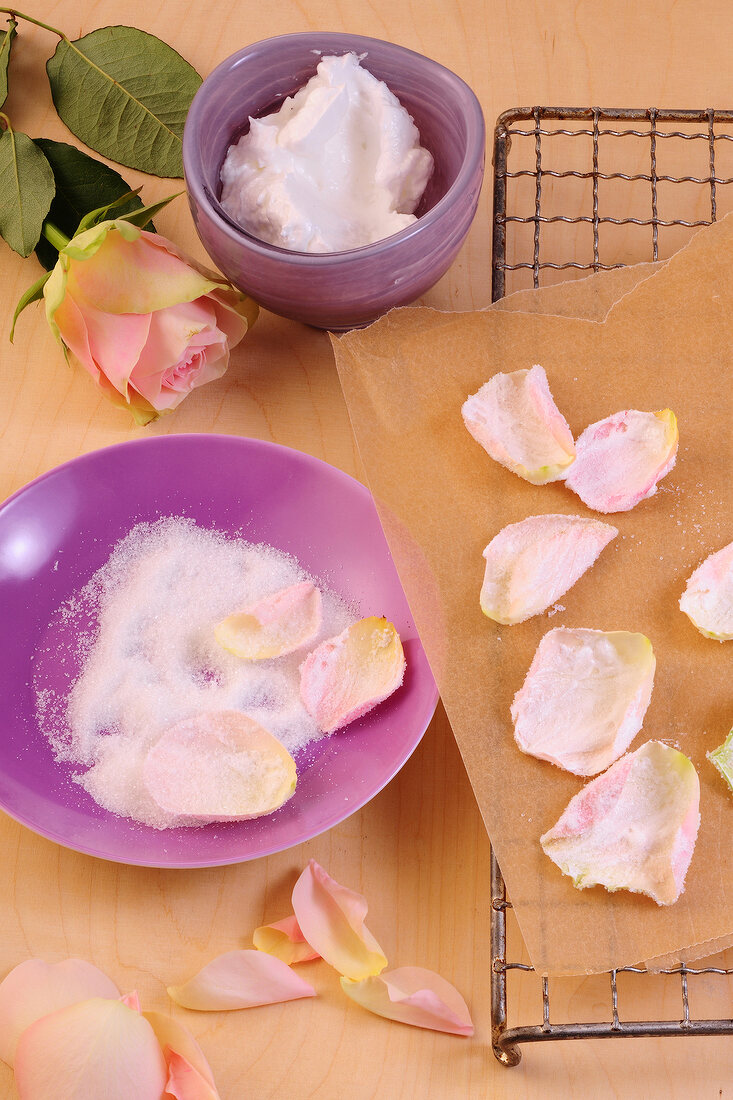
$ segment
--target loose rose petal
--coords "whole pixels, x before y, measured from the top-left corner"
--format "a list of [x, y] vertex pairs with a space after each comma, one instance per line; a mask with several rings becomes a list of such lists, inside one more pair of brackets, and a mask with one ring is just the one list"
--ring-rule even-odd
[[72, 958], [56, 964], [49, 964], [41, 959], [28, 959], [14, 968], [0, 984], [0, 1058], [12, 1067], [17, 1043], [22, 1032], [37, 1020], [62, 1008], [93, 997], [118, 998], [120, 993], [113, 982], [99, 969], [84, 960]]
[[544, 368], [536, 364], [531, 369], [496, 374], [465, 402], [462, 408], [463, 419], [469, 432], [495, 460], [534, 485], [545, 484], [562, 478], [575, 457], [575, 446], [569, 426], [553, 401]]
[[341, 985], [346, 995], [369, 1011], [386, 1018], [415, 1026], [462, 1036], [473, 1036], [474, 1028], [468, 1008], [462, 996], [452, 985], [435, 972], [418, 967], [404, 967], [356, 982], [342, 976]]
[[723, 641], [733, 640], [733, 541], [703, 561], [689, 578], [686, 589], [679, 601], [680, 608], [703, 635], [714, 640]]
[[223, 954], [208, 964], [194, 977], [183, 985], [168, 988], [169, 996], [182, 1007], [203, 1011], [240, 1009], [315, 996], [315, 990], [279, 959], [257, 950], [241, 950]]
[[707, 754], [707, 757], [720, 773], [733, 791], [733, 728], [729, 734], [724, 743], [716, 749]]
[[300, 693], [304, 705], [323, 733], [331, 733], [364, 715], [391, 695], [402, 683], [406, 666], [401, 640], [394, 626], [384, 618], [367, 617], [350, 626], [339, 635], [324, 642], [309, 654], [300, 669]]
[[302, 582], [278, 591], [240, 612], [229, 616], [217, 625], [215, 632], [217, 643], [238, 657], [250, 660], [263, 660], [291, 653], [313, 639], [321, 627], [322, 615], [320, 591], [310, 582]]
[[605, 547], [618, 533], [616, 528], [596, 520], [570, 515], [551, 514], [531, 517], [503, 528], [491, 541], [483, 552], [486, 564], [480, 602], [483, 613], [493, 620], [504, 625], [516, 624], [544, 611], [569, 590], [594, 562]]
[[189, 1031], [179, 1022], [173, 1018], [154, 1011], [150, 1011], [143, 1014], [152, 1027], [170, 1069], [170, 1054], [174, 1052], [196, 1071], [203, 1082], [211, 1089], [215, 1089], [215, 1083], [212, 1071], [201, 1048]]
[[566, 478], [566, 484], [588, 507], [603, 513], [625, 512], [655, 493], [657, 484], [674, 467], [678, 445], [678, 432], [676, 419], [672, 410], [666, 409], [659, 412], [622, 411], [589, 426], [576, 441], [576, 459]]
[[150, 1024], [140, 1015], [117, 1000], [106, 1000], [95, 998], [72, 1005], [39, 1019], [23, 1032], [18, 1042], [15, 1064], [16, 1083], [20, 1100], [132, 1100], [160, 1100], [166, 1085], [167, 1073], [164, 1057]]
[[658, 741], [651, 741], [623, 757], [574, 796], [555, 826], [541, 837], [542, 848], [579, 889], [601, 884], [611, 891], [623, 889], [648, 895], [660, 905], [673, 904], [683, 891], [685, 876], [691, 860], [699, 825], [699, 780], [694, 766], [682, 753]]
[[379, 944], [363, 923], [369, 907], [363, 896], [339, 884], [312, 858], [294, 886], [292, 899], [295, 916], [306, 940], [321, 957], [344, 976], [356, 981], [378, 974], [387, 966], [387, 959]]
[[168, 1096], [172, 1097], [176, 1100], [221, 1100], [218, 1091], [181, 1055], [169, 1049], [164, 1052], [168, 1068], [168, 1077], [166, 1085], [166, 1100]]
[[314, 960], [321, 956], [307, 943], [294, 915], [268, 925], [258, 927], [253, 934], [253, 941], [255, 948], [266, 953], [274, 956], [289, 965]]
[[141, 1008], [138, 992], [134, 990], [129, 993], [119, 998], [122, 1003], [132, 1010], [140, 1013]]
[[294, 760], [280, 742], [251, 718], [237, 711], [219, 711], [200, 714], [176, 724], [165, 731], [148, 753], [143, 768], [143, 778], [149, 794], [162, 809], [186, 819], [201, 822], [247, 819], [272, 813], [291, 797], [296, 788], [296, 769]]
[[523, 685], [514, 698], [511, 709], [517, 744], [523, 752], [548, 761], [577, 775], [588, 776], [602, 771], [625, 752], [640, 729], [651, 697], [656, 662], [650, 641], [643, 634], [621, 631], [609, 632], [587, 629], [561, 628], [550, 630], [541, 640]]

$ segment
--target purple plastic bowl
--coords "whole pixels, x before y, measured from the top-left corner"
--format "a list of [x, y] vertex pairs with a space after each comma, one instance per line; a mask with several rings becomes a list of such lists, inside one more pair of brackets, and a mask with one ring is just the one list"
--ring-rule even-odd
[[[369, 492], [345, 473], [301, 452], [257, 440], [215, 435], [177, 435], [124, 443], [87, 454], [54, 469], [28, 485], [0, 506], [0, 621], [0, 807], [23, 824], [61, 845], [114, 861], [162, 867], [195, 867], [239, 862], [292, 847], [337, 824], [369, 801], [399, 770], [419, 742], [435, 710], [437, 692]], [[62, 685], [79, 670], [72, 627], [48, 629], [53, 612], [106, 561], [114, 544], [136, 523], [170, 515], [187, 515], [201, 525], [271, 544], [295, 555], [303, 566], [357, 606], [362, 615], [383, 613], [394, 621], [403, 641], [407, 662], [405, 683], [389, 700], [336, 735], [311, 744], [295, 755], [299, 778], [295, 795], [278, 812], [256, 820], [159, 831], [106, 812], [72, 779], [76, 766], [56, 763], [36, 721], [33, 673], [40, 667]], [[57, 664], [52, 657], [60, 646], [67, 651]]]
[[[183, 162], [190, 204], [197, 230], [207, 252], [230, 281], [271, 311], [317, 327], [339, 331], [368, 323], [393, 307], [410, 303], [434, 285], [450, 266], [464, 241], [476, 211], [484, 169], [485, 128], [481, 107], [474, 93], [460, 77], [434, 61], [398, 45], [359, 35], [314, 32], [281, 36], [247, 46], [220, 64], [201, 86], [190, 107], [183, 138]], [[229, 145], [246, 130], [249, 117], [268, 113], [309, 80], [322, 56], [352, 51], [365, 56], [361, 64], [390, 87], [413, 117], [424, 144], [434, 156], [435, 169], [412, 226], [371, 245], [338, 253], [314, 254], [283, 250], [253, 237], [229, 218], [220, 204], [220, 170]]]

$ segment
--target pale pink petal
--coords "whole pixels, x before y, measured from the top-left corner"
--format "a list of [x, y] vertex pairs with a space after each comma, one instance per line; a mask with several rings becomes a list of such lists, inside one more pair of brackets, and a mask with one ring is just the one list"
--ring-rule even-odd
[[120, 993], [113, 982], [98, 968], [83, 960], [72, 958], [56, 964], [49, 964], [41, 959], [28, 959], [14, 968], [0, 984], [0, 1058], [12, 1066], [19, 1037], [24, 1030], [37, 1020], [57, 1010], [93, 997], [118, 998]]
[[678, 432], [676, 419], [672, 410], [666, 409], [659, 412], [622, 411], [589, 426], [576, 441], [576, 458], [565, 480], [566, 484], [590, 508], [603, 513], [625, 512], [655, 493], [657, 484], [674, 467], [678, 445]]
[[162, 1052], [150, 1024], [140, 1015], [116, 1000], [91, 999], [75, 1004], [43, 1017], [24, 1031], [18, 1043], [15, 1064], [15, 1077], [20, 1100], [156, 1100], [161, 1100], [167, 1080], [167, 1070]]
[[587, 629], [556, 628], [543, 635], [523, 685], [515, 696], [511, 709], [516, 742], [522, 751], [582, 776], [594, 775], [606, 768], [625, 752], [640, 729], [651, 697], [656, 662], [650, 641], [642, 634], [619, 631], [609, 632]]
[[119, 998], [122, 1003], [132, 1010], [140, 1013], [141, 1007], [138, 992], [134, 990], [129, 993]]
[[241, 950], [223, 954], [208, 964], [194, 977], [183, 985], [168, 988], [169, 997], [182, 1007], [202, 1011], [214, 1011], [246, 1008], [315, 996], [315, 990], [279, 959], [258, 950]]
[[275, 592], [241, 611], [227, 617], [216, 626], [215, 635], [219, 644], [236, 656], [249, 660], [264, 660], [291, 653], [313, 639], [320, 629], [322, 620], [321, 593], [311, 582], [301, 582]]
[[213, 1073], [201, 1048], [186, 1027], [172, 1017], [153, 1011], [142, 1013], [151, 1026], [168, 1062], [168, 1052], [175, 1052], [197, 1071], [200, 1077], [213, 1089], [215, 1085]]
[[255, 948], [274, 956], [289, 965], [315, 960], [321, 956], [307, 942], [294, 915], [277, 922], [258, 927], [253, 934], [253, 941]]
[[363, 923], [369, 907], [363, 896], [339, 884], [312, 858], [295, 884], [292, 896], [294, 913], [303, 935], [314, 950], [342, 975], [356, 981], [378, 974], [387, 966], [387, 959], [377, 941]]
[[99, 381], [99, 369], [92, 354], [89, 343], [89, 338], [84, 319], [79, 309], [70, 297], [65, 297], [55, 311], [54, 320], [64, 344], [95, 381]]
[[679, 601], [679, 606], [699, 631], [706, 637], [723, 642], [733, 639], [733, 541], [704, 560], [689, 578], [685, 591]]
[[483, 613], [496, 622], [507, 625], [519, 623], [545, 610], [568, 591], [593, 564], [601, 552], [618, 533], [618, 529], [600, 521], [571, 515], [550, 514], [531, 517], [503, 528], [482, 552], [487, 564], [479, 602]]
[[619, 760], [575, 795], [554, 827], [541, 837], [542, 848], [579, 889], [601, 884], [611, 891], [622, 889], [648, 895], [660, 905], [674, 904], [683, 890], [686, 873], [692, 857], [699, 824], [699, 780], [694, 766], [681, 752], [657, 741], [651, 741]]
[[291, 797], [296, 787], [296, 767], [293, 758], [276, 738], [251, 718], [238, 711], [216, 711], [196, 715], [167, 729], [149, 751], [143, 765], [143, 779], [149, 794], [162, 809], [179, 817], [204, 823], [214, 821], [247, 819], [271, 813]]
[[185, 1057], [169, 1049], [164, 1052], [168, 1068], [168, 1078], [166, 1086], [166, 1099], [169, 1095], [177, 1100], [221, 1100], [218, 1092], [215, 1087], [202, 1076], [196, 1068], [189, 1063]]
[[384, 618], [367, 617], [350, 626], [339, 635], [324, 642], [309, 654], [300, 669], [300, 693], [304, 705], [322, 732], [331, 733], [367, 713], [401, 686], [405, 670], [405, 658], [400, 638], [394, 626]]
[[341, 986], [347, 996], [369, 1011], [389, 1019], [415, 1026], [462, 1036], [473, 1036], [474, 1028], [468, 1008], [462, 996], [452, 985], [435, 972], [417, 967], [404, 967], [356, 982], [342, 977]]
[[496, 374], [463, 404], [462, 413], [466, 428], [492, 458], [532, 484], [545, 484], [562, 478], [576, 455], [571, 429], [553, 401], [544, 368], [536, 364], [531, 369]]
[[149, 315], [127, 314], [112, 315], [103, 313], [82, 302], [80, 309], [87, 331], [90, 352], [97, 367], [120, 393], [126, 395], [128, 381], [148, 338], [151, 319]]

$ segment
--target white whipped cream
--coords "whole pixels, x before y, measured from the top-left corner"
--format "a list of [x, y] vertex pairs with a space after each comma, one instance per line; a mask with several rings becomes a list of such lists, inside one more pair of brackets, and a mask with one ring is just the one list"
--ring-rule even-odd
[[314, 77], [274, 113], [259, 119], [250, 118], [250, 131], [229, 148], [221, 172], [223, 187], [221, 202], [227, 213], [253, 236], [291, 250], [320, 253], [358, 248], [391, 235], [417, 221], [414, 213], [432, 172], [433, 158], [420, 144], [420, 135], [409, 114], [386, 85], [361, 66], [356, 53], [322, 58]]

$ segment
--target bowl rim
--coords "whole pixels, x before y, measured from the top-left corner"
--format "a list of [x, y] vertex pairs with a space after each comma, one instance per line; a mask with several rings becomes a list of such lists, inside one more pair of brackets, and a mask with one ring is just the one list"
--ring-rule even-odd
[[[355, 260], [379, 256], [400, 246], [439, 221], [449, 213], [457, 193], [463, 191], [485, 159], [486, 127], [482, 107], [473, 89], [457, 74], [439, 62], [404, 46], [382, 39], [345, 32], [307, 31], [274, 36], [249, 44], [221, 61], [204, 80], [193, 98], [186, 120], [183, 137], [183, 162], [185, 183], [191, 200], [205, 209], [232, 242], [256, 254], [275, 260], [281, 259], [297, 265], [326, 267]], [[203, 123], [203, 116], [207, 108], [205, 91], [208, 82], [218, 75], [227, 75], [247, 56], [261, 47], [285, 41], [302, 40], [323, 57], [333, 41], [335, 49], [343, 49], [344, 39], [353, 43], [352, 52], [368, 51], [371, 46], [386, 47], [397, 54], [413, 56], [422, 64], [447, 76], [450, 82], [465, 98], [467, 128], [475, 127], [477, 140], [474, 147], [469, 144], [455, 180], [442, 198], [413, 224], [381, 240], [352, 249], [323, 253], [313, 253], [287, 249], [261, 240], [228, 218], [218, 202], [212, 202], [202, 182], [203, 168], [199, 148], [193, 142], [192, 135], [194, 127]]]

